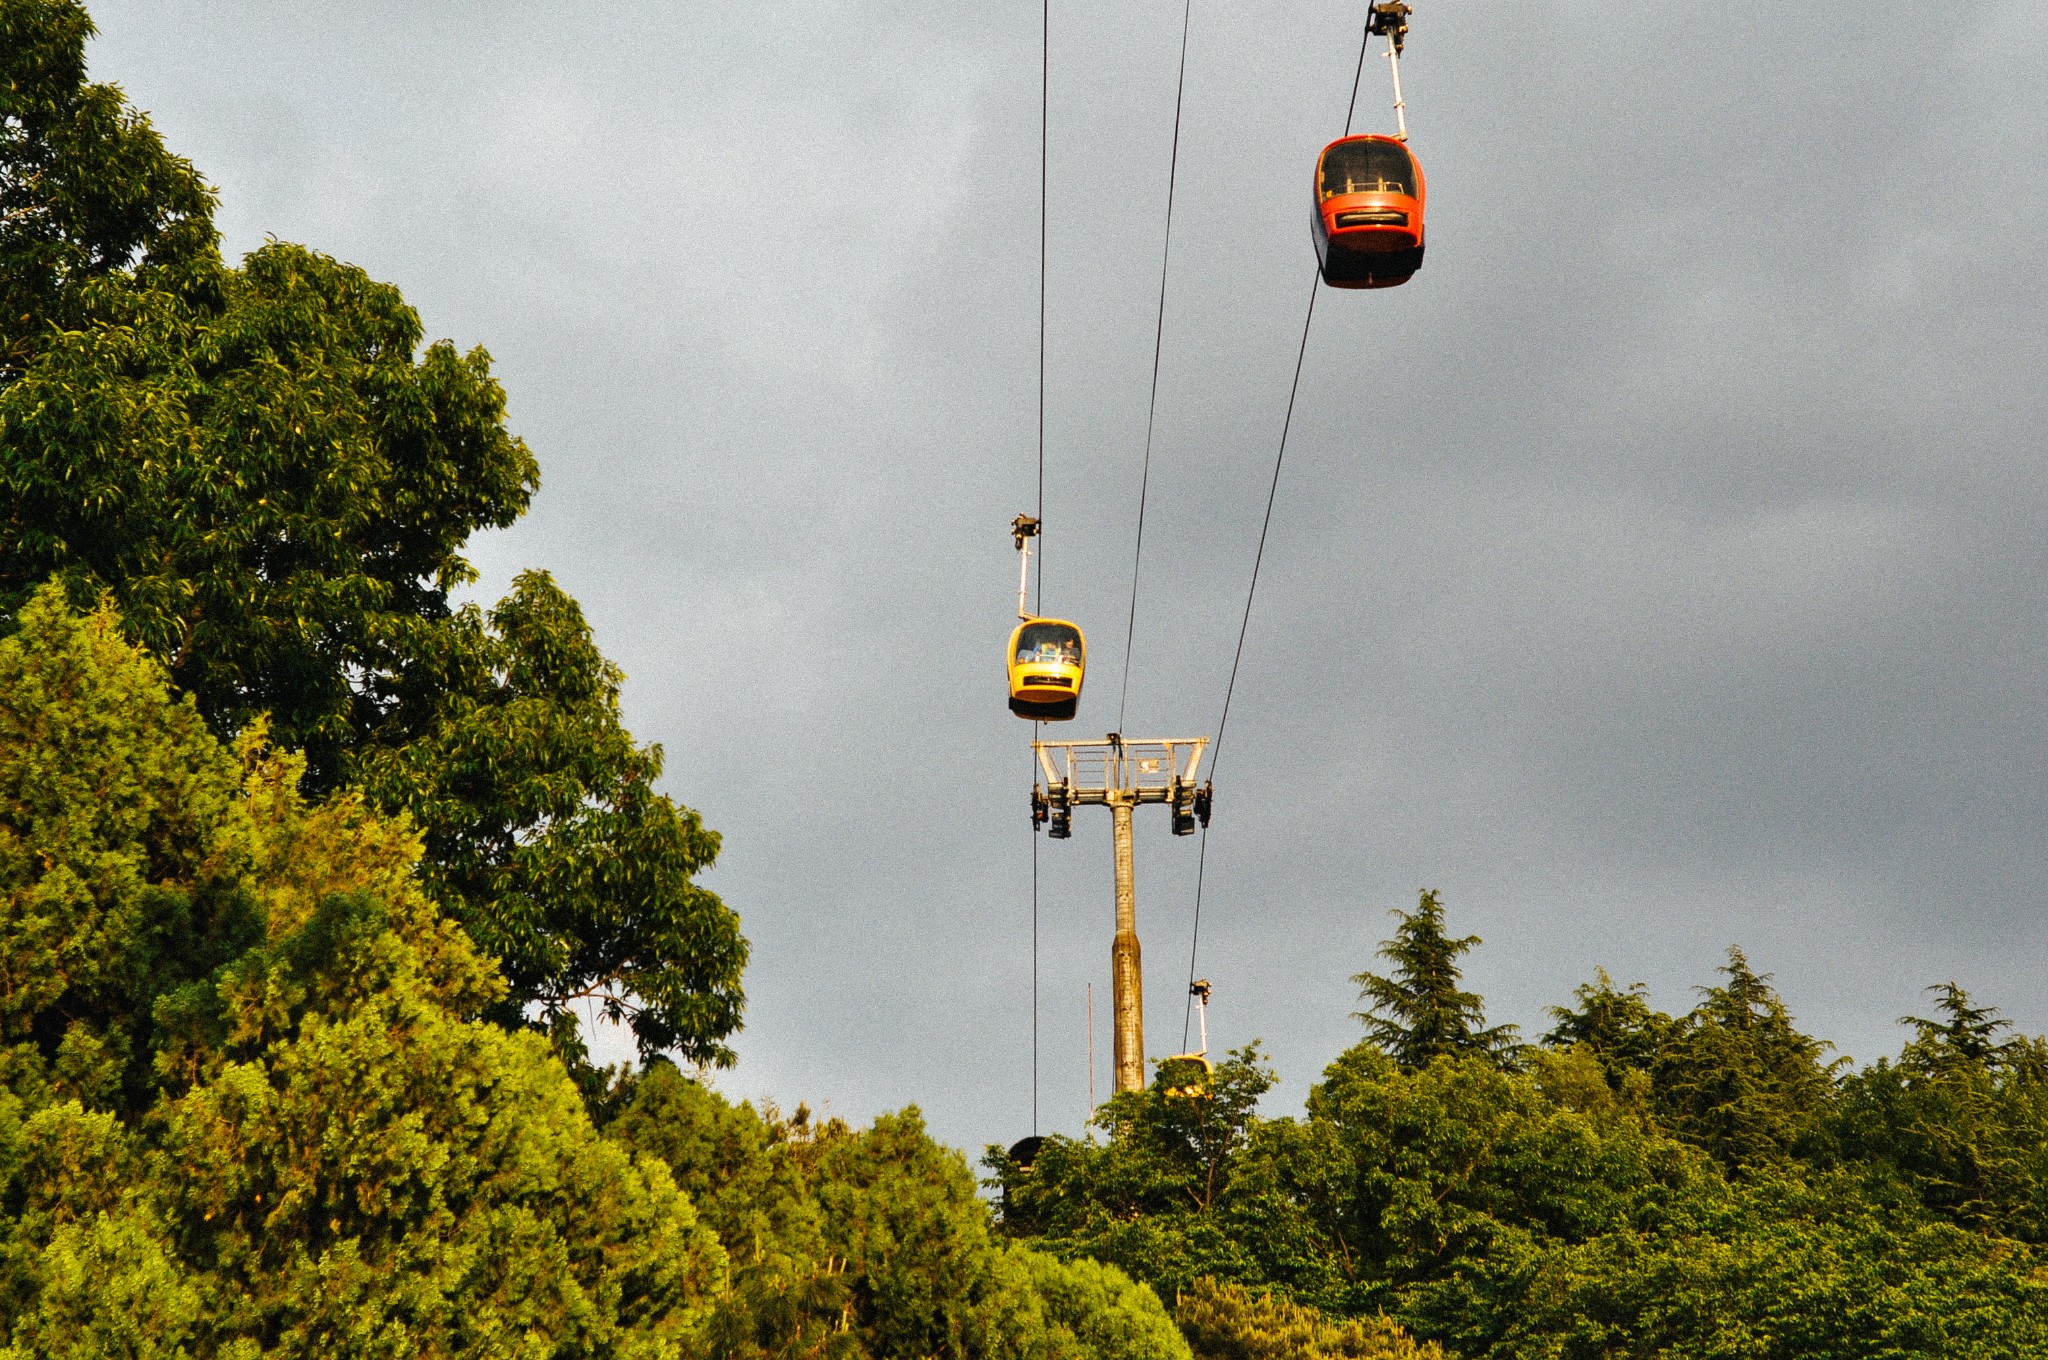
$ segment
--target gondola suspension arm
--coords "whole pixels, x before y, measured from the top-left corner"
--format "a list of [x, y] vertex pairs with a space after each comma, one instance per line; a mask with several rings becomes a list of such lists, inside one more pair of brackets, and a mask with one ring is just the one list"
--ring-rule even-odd
[[1013, 537], [1020, 554], [1020, 576], [1017, 611], [1017, 617], [1021, 620], [1030, 620], [1033, 616], [1027, 607], [1029, 580], [1030, 554], [1030, 542], [1039, 532], [1040, 520], [1020, 513], [1012, 523]]
[[1408, 136], [1405, 121], [1405, 101], [1403, 97], [1398, 62], [1403, 49], [1411, 6], [1401, 0], [1382, 0], [1372, 6], [1368, 23], [1369, 33], [1385, 36], [1389, 42], [1387, 57], [1389, 61], [1397, 126], [1396, 139], [1406, 143]]

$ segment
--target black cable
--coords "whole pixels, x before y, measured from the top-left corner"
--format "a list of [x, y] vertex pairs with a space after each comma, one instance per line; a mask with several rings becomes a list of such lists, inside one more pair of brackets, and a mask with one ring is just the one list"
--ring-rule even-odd
[[1306, 312], [1277, 455], [1271, 480], [1239, 634], [1216, 736], [1210, 747], [1210, 770], [1212, 780], [1217, 765], [1254, 601], [1292, 420], [1320, 281], [1319, 273], [1312, 281], [1311, 292]]
[[[1214, 740], [1210, 744], [1209, 779], [1213, 782], [1244, 648], [1286, 449], [1320, 282], [1320, 273], [1313, 279], [1285, 415], [1244, 610], [1223, 705]], [[1193, 986], [1198, 944], [1203, 868], [1206, 849], [1206, 826], [1202, 836], [1190, 957], [1189, 986]], [[1184, 1013], [1184, 1052], [1188, 1018], [1192, 1008], [1192, 991]]]
[[1344, 136], [1350, 136], [1352, 124], [1355, 117], [1355, 107], [1362, 76], [1363, 63], [1367, 54], [1371, 33], [1370, 18], [1368, 18], [1365, 30], [1362, 36], [1359, 55], [1349, 102], [1347, 106], [1347, 115]]
[[1149, 483], [1149, 463], [1153, 445], [1157, 398], [1163, 346], [1163, 326], [1170, 258], [1171, 230], [1177, 180], [1177, 163], [1185, 85], [1185, 68], [1193, 0], [1185, 0], [1177, 81], [1161, 269], [1151, 379], [1131, 590], [1117, 729], [1123, 732], [1135, 628], [1135, 615], [1141, 576], [1142, 548]]
[[[1041, 1026], [1040, 1021], [1040, 845], [1039, 828], [1034, 820], [1032, 828], [1031, 958], [1032, 1112], [1032, 1132], [1035, 1137], [1039, 1132]], [[1034, 723], [1034, 742], [1039, 733], [1039, 727]], [[1036, 790], [1036, 766], [1034, 761], [1033, 785]]]
[[[1319, 271], [1312, 283], [1278, 449], [1231, 671], [1216, 734], [1210, 748], [1210, 778], [1213, 782], [1247, 633], [1299, 387], [1320, 281]], [[1198, 874], [1189, 968], [1190, 995], [1184, 1010], [1183, 1051], [1192, 1012], [1192, 988], [1195, 976], [1206, 847], [1206, 828], [1204, 826], [1198, 858]], [[1346, 136], [1350, 135], [1350, 128], [1370, 35], [1370, 19], [1362, 39], [1347, 115]]]
[[1201, 831], [1198, 846], [1198, 867], [1190, 957], [1188, 999], [1184, 1008], [1184, 1022], [1181, 1052], [1188, 1052], [1188, 1042], [1192, 1013], [1193, 990], [1199, 934], [1203, 885], [1205, 871], [1207, 828], [1206, 824]]
[[[1041, 125], [1041, 201], [1039, 255], [1037, 434], [1037, 518], [1043, 523], [1044, 510], [1046, 400], [1048, 208], [1049, 204], [1049, 0], [1042, 0]], [[1034, 602], [1034, 612], [1042, 614], [1042, 599], [1045, 549], [1043, 528], [1040, 532], [1040, 569]]]
[[[1043, 521], [1045, 466], [1046, 316], [1049, 130], [1049, 0], [1042, 0], [1041, 85], [1041, 192], [1038, 327], [1037, 519]], [[1040, 1058], [1039, 837], [1035, 822], [1033, 832], [1032, 919], [1032, 1050], [1033, 1136], [1039, 1135]], [[1044, 566], [1044, 534], [1040, 528], [1040, 568], [1034, 612], [1041, 613]], [[1040, 725], [1034, 722], [1034, 739], [1040, 734]]]

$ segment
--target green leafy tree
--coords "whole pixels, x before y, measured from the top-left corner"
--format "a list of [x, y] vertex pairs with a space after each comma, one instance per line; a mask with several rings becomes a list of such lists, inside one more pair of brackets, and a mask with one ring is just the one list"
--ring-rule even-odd
[[460, 548], [474, 530], [510, 524], [525, 508], [538, 479], [532, 454], [503, 428], [504, 397], [481, 350], [460, 356], [446, 341], [423, 349], [420, 321], [394, 288], [302, 247], [273, 243], [251, 254], [240, 269], [217, 268], [205, 289], [160, 287], [126, 276], [87, 288], [78, 327], [55, 334], [0, 398], [0, 455], [9, 525], [0, 547], [0, 584], [18, 601], [53, 573], [66, 578], [78, 603], [100, 588], [111, 591], [133, 636], [162, 658], [177, 684], [224, 734], [267, 714], [280, 741], [307, 754], [313, 792], [343, 780], [347, 753], [399, 717], [415, 661], [447, 646], [448, 591], [474, 578]]
[[1199, 1360], [1438, 1360], [1444, 1352], [1433, 1343], [1416, 1341], [1385, 1315], [1338, 1320], [1272, 1293], [1262, 1293], [1205, 1278], [1195, 1282], [1180, 1298], [1176, 1316]]
[[1505, 1333], [1486, 1353], [1503, 1357], [1681, 1356], [1754, 1357], [1758, 1360], [1955, 1360], [2019, 1360], [2048, 1352], [2048, 1294], [2040, 1259], [2016, 1243], [1989, 1239], [1871, 1200], [1856, 1175], [1809, 1178], [1776, 1166], [1718, 1193], [1671, 1205], [1635, 1230], [1556, 1246], [1532, 1263]]
[[725, 1064], [732, 1056], [723, 1039], [740, 1027], [743, 998], [739, 983], [748, 952], [735, 914], [695, 879], [716, 857], [720, 840], [695, 813], [657, 792], [663, 752], [634, 742], [619, 720], [620, 671], [600, 654], [578, 606], [543, 573], [526, 573], [488, 616], [467, 608], [448, 619], [433, 650], [403, 671], [404, 699], [348, 762], [351, 778], [382, 806], [405, 810], [425, 834], [427, 883], [502, 967], [512, 988], [497, 1019], [515, 1023], [520, 1009], [537, 1003], [565, 1050], [580, 1055], [571, 1004], [589, 997], [631, 1027], [644, 1054], [673, 1051], [695, 1061]]
[[[1737, 951], [1693, 1013], [1675, 1022], [1603, 975], [1555, 1012], [1556, 1030], [1510, 1069], [1480, 1050], [1409, 1066], [1368, 1038], [1327, 1068], [1298, 1119], [1259, 1117], [1248, 1099], [1217, 1115], [1228, 1137], [1167, 1136], [1180, 1122], [1201, 1123], [1184, 1073], [1165, 1072], [1149, 1091], [1121, 1097], [1106, 1110], [1107, 1143], [1049, 1137], [1026, 1168], [989, 1149], [1003, 1226], [1038, 1252], [1114, 1263], [1169, 1297], [1198, 1356], [1372, 1354], [1389, 1317], [1422, 1343], [1494, 1360], [1693, 1355], [1749, 1358], [2031, 1356], [2048, 1349], [2048, 1264], [2039, 1253], [2048, 1170], [2048, 1042], [2006, 1039], [1996, 1013], [1942, 989], [1939, 1020], [1921, 1023], [1902, 1057], [1838, 1081], [1820, 1043], [1800, 1033], [1776, 994]], [[1212, 1193], [1197, 1146], [1225, 1147]]]
[[83, 7], [65, 0], [7, 0], [0, 4], [0, 387], [13, 380], [53, 335], [78, 323], [80, 297], [91, 283], [123, 270], [163, 279], [212, 264], [216, 248], [211, 218], [212, 196], [189, 163], [168, 153], [144, 116], [129, 108], [115, 87], [85, 80], [84, 45], [95, 30]]
[[[455, 1017], [439, 1004], [374, 900], [332, 897], [276, 960], [252, 958], [221, 980], [213, 1023], [229, 1035], [276, 1029], [252, 1059], [232, 1061], [159, 1111], [150, 1193], [187, 1260], [207, 1273], [206, 1331], [216, 1336], [278, 1337], [281, 1353], [487, 1354], [547, 1335], [561, 1354], [676, 1347], [697, 1336], [723, 1283], [724, 1253], [662, 1166], [595, 1137], [574, 1084], [538, 1038]], [[279, 1009], [274, 998], [302, 992], [326, 1005]]]
[[528, 573], [493, 611], [455, 607], [450, 594], [476, 576], [462, 550], [472, 533], [514, 522], [538, 486], [534, 456], [504, 425], [505, 400], [485, 352], [432, 343], [397, 290], [306, 248], [274, 242], [227, 268], [214, 248], [208, 190], [113, 89], [84, 79], [85, 12], [59, 0], [0, 0], [0, 344], [0, 618], [12, 616], [53, 575], [81, 608], [108, 592], [129, 634], [155, 653], [219, 735], [231, 737], [266, 717], [273, 739], [306, 755], [308, 792], [362, 787], [384, 811], [408, 811], [427, 834], [426, 877], [511, 983], [500, 1021], [536, 1012], [575, 1058], [573, 1002], [590, 997], [631, 1025], [643, 1050], [723, 1063], [741, 1015], [745, 948], [735, 916], [695, 881], [718, 850], [696, 815], [657, 791], [661, 751], [634, 743], [619, 721], [619, 672], [600, 654], [576, 605], [542, 574]]
[[1420, 1071], [1406, 1071], [1368, 1040], [1340, 1057], [1311, 1091], [1300, 1133], [1280, 1150], [1279, 1174], [1326, 1236], [1327, 1250], [1343, 1264], [1343, 1290], [1310, 1300], [1343, 1315], [1389, 1311], [1419, 1332], [1461, 1352], [1482, 1353], [1504, 1332], [1516, 1309], [1527, 1266], [1552, 1246], [1627, 1232], [1638, 1221], [1705, 1193], [1719, 1180], [1709, 1160], [1661, 1132], [1608, 1085], [1598, 1064], [1583, 1050], [1532, 1052], [1527, 1071], [1502, 1071], [1485, 1057], [1441, 1058]]
[[1254, 1043], [1232, 1053], [1198, 1086], [1172, 1064], [1163, 1064], [1148, 1089], [1117, 1094], [1099, 1111], [1095, 1122], [1110, 1135], [1103, 1143], [1055, 1135], [1046, 1138], [1028, 1169], [1015, 1164], [1001, 1147], [989, 1147], [983, 1160], [999, 1190], [1004, 1231], [1064, 1256], [1083, 1255], [1111, 1263], [1162, 1292], [1173, 1292], [1201, 1274], [1264, 1280], [1253, 1243], [1271, 1228], [1244, 1218], [1237, 1172], [1260, 1127], [1256, 1106], [1275, 1078]]
[[311, 806], [301, 792], [304, 764], [249, 734], [233, 754], [207, 733], [189, 699], [174, 700], [159, 665], [124, 640], [110, 609], [79, 617], [50, 589], [24, 607], [18, 632], [0, 644], [0, 856], [7, 865], [0, 951], [13, 975], [43, 979], [10, 998], [12, 1033], [0, 1117], [0, 1309], [12, 1355], [668, 1355], [697, 1346], [725, 1276], [725, 1254], [662, 1163], [596, 1136], [574, 1083], [538, 1034], [512, 1034], [479, 1018], [503, 997], [502, 978], [419, 888], [419, 838], [347, 791]]
[[1800, 1032], [1767, 976], [1754, 973], [1740, 948], [1730, 948], [1722, 986], [1703, 988], [1703, 999], [1662, 1048], [1654, 1076], [1659, 1115], [1676, 1133], [1713, 1153], [1725, 1165], [1737, 1169], [1785, 1159], [1818, 1131], [1834, 1105], [1834, 1075], [1845, 1060], [1822, 1061], [1829, 1045]]
[[1024, 1263], [993, 1238], [988, 1214], [963, 1157], [932, 1142], [916, 1109], [881, 1117], [859, 1133], [830, 1132], [807, 1149], [807, 1170], [823, 1223], [828, 1252], [844, 1262], [855, 1295], [851, 1327], [871, 1356], [938, 1356], [946, 1360], [1027, 1355], [1042, 1343], [1044, 1320]]
[[1035, 1251], [1020, 1251], [1031, 1284], [1040, 1299], [1048, 1333], [1046, 1349], [1049, 1356], [1071, 1357], [1075, 1360], [1192, 1360], [1188, 1344], [1150, 1286], [1134, 1282], [1118, 1268], [1082, 1258], [1068, 1261]]
[[1391, 976], [1365, 972], [1352, 977], [1369, 1009], [1356, 1015], [1366, 1023], [1370, 1037], [1406, 1068], [1421, 1068], [1439, 1056], [1483, 1055], [1510, 1062], [1519, 1049], [1515, 1025], [1486, 1026], [1482, 998], [1460, 988], [1459, 958], [1482, 940], [1476, 934], [1456, 939], [1446, 934], [1442, 902], [1435, 890], [1423, 890], [1415, 912], [1393, 911], [1399, 922], [1393, 939], [1383, 942], [1378, 955], [1394, 965]]
[[1155, 1294], [1115, 1268], [1087, 1261], [1063, 1261], [1005, 1243], [991, 1232], [989, 1216], [960, 1157], [931, 1141], [914, 1110], [883, 1118], [862, 1132], [835, 1120], [819, 1124], [801, 1106], [793, 1116], [732, 1103], [667, 1064], [655, 1063], [634, 1080], [606, 1137], [663, 1160], [728, 1248], [734, 1280], [708, 1325], [709, 1353], [718, 1360], [853, 1360], [865, 1357], [982, 1355], [1034, 1360], [1186, 1360], [1186, 1347]]
[[1250, 1138], [1259, 1101], [1276, 1080], [1256, 1041], [1231, 1052], [1209, 1072], [1185, 1060], [1160, 1062], [1153, 1084], [1143, 1092], [1119, 1092], [1097, 1114], [1095, 1123], [1107, 1133], [1113, 1154], [1145, 1157], [1156, 1185], [1150, 1194], [1198, 1211], [1212, 1209], [1227, 1189], [1233, 1160]]
[[866, 1354], [851, 1326], [854, 1280], [826, 1245], [822, 1217], [798, 1151], [816, 1135], [805, 1108], [792, 1119], [757, 1113], [751, 1105], [732, 1105], [667, 1062], [654, 1062], [635, 1080], [619, 1117], [606, 1127], [606, 1137], [664, 1162], [725, 1246], [732, 1265], [732, 1289], [719, 1300], [708, 1328], [714, 1360], [841, 1360]]

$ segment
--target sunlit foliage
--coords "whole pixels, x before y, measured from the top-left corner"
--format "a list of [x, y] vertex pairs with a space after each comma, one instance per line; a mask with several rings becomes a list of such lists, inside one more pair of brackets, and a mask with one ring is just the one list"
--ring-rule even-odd
[[1026, 1169], [992, 1147], [987, 1158], [1006, 1232], [1044, 1252], [1109, 1261], [1180, 1300], [1178, 1316], [1200, 1355], [1377, 1354], [1334, 1339], [1389, 1317], [1453, 1355], [1477, 1357], [2019, 1357], [2048, 1352], [2048, 1258], [2039, 1253], [2048, 1194], [2048, 1044], [2005, 1037], [1999, 1017], [1952, 984], [1936, 989], [1939, 1020], [1908, 1019], [1916, 1033], [1900, 1058], [1851, 1074], [1798, 1028], [1780, 996], [1739, 951], [1683, 1017], [1656, 1012], [1641, 986], [1618, 987], [1603, 973], [1561, 1008], [1543, 1047], [1513, 1050], [1459, 981], [1454, 960], [1478, 942], [1446, 934], [1441, 902], [1429, 893], [1381, 953], [1396, 965], [1375, 991], [1367, 1038], [1331, 1063], [1294, 1119], [1261, 1115], [1256, 1100], [1273, 1080], [1248, 1050], [1217, 1066], [1217, 1099], [1190, 1099], [1174, 1077], [1112, 1100], [1099, 1117], [1108, 1140], [1050, 1139]]
[[231, 738], [263, 720], [274, 741], [303, 755], [307, 792], [359, 788], [382, 810], [409, 812], [425, 835], [424, 877], [501, 967], [510, 989], [494, 1018], [512, 1025], [533, 1012], [571, 1059], [581, 1055], [572, 1003], [588, 997], [631, 1026], [643, 1050], [720, 1063], [740, 1022], [746, 948], [733, 913], [694, 881], [719, 849], [696, 815], [660, 792], [661, 750], [634, 742], [620, 721], [620, 672], [599, 652], [579, 607], [543, 573], [525, 573], [495, 609], [458, 606], [451, 593], [475, 579], [464, 549], [472, 534], [515, 522], [539, 485], [535, 457], [505, 426], [505, 398], [484, 351], [434, 342], [396, 289], [315, 251], [274, 240], [231, 267], [215, 249], [210, 190], [113, 88], [85, 79], [86, 14], [68, 0], [0, 0], [0, 620], [54, 576], [81, 609], [107, 593], [130, 637], [149, 647], [219, 736]]

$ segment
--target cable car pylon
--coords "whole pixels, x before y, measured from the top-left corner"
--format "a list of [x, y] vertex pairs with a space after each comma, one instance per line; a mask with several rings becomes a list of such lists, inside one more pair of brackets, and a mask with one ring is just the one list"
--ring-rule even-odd
[[1112, 732], [1100, 741], [1033, 741], [1044, 783], [1034, 783], [1031, 800], [1033, 827], [1045, 827], [1049, 839], [1066, 839], [1072, 835], [1072, 811], [1077, 806], [1106, 806], [1113, 815], [1115, 926], [1111, 952], [1114, 1091], [1142, 1091], [1145, 1085], [1141, 953], [1136, 924], [1132, 812], [1140, 804], [1161, 804], [1170, 808], [1172, 834], [1181, 837], [1209, 824], [1214, 788], [1199, 777], [1208, 737], [1130, 740]]

